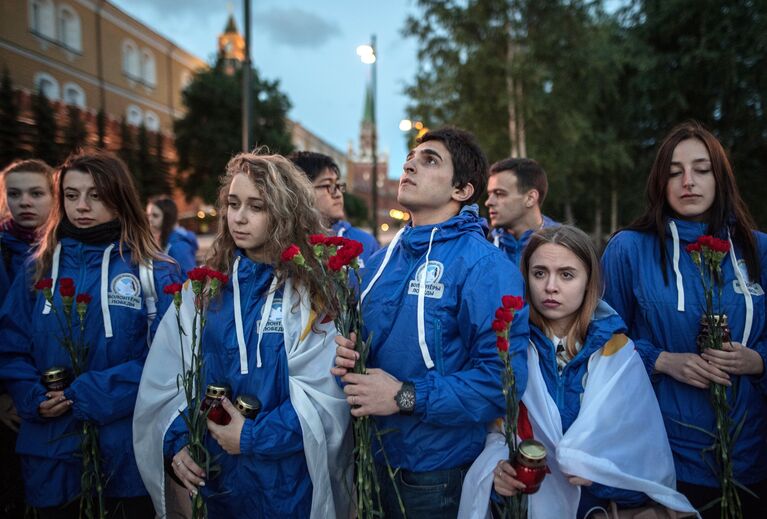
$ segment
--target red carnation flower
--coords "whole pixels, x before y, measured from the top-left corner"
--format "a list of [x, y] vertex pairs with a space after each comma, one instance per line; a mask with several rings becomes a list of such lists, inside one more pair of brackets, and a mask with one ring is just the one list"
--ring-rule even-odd
[[281, 256], [281, 260], [285, 262], [291, 261], [297, 255], [301, 254], [300, 248], [296, 244], [292, 244], [282, 252]]
[[59, 279], [59, 291], [62, 297], [73, 297], [75, 294], [75, 287], [73, 279], [67, 277]]
[[333, 271], [340, 271], [342, 267], [346, 265], [347, 263], [343, 257], [337, 254], [333, 256], [328, 260], [328, 268]]
[[501, 333], [505, 330], [507, 325], [504, 321], [499, 319], [495, 319], [492, 324], [492, 329], [497, 333]]
[[199, 281], [201, 282], [206, 280], [209, 276], [209, 271], [207, 267], [197, 267], [187, 272], [188, 278], [193, 281]]
[[53, 285], [53, 280], [50, 278], [43, 278], [36, 283], [34, 288], [37, 290], [51, 289]]
[[496, 319], [503, 321], [506, 323], [511, 323], [513, 319], [513, 312], [510, 310], [504, 308], [500, 308], [496, 310], [495, 315]]
[[330, 246], [334, 246], [338, 247], [343, 245], [345, 240], [343, 237], [333, 236], [331, 237], [326, 237], [325, 244]]
[[699, 252], [700, 252], [701, 248], [701, 244], [699, 242], [695, 242], [688, 245], [687, 245], [686, 249], [688, 253]]
[[81, 293], [76, 296], [76, 302], [77, 304], [81, 304], [88, 305], [92, 301], [92, 297], [89, 294], [85, 293]]
[[496, 345], [498, 350], [502, 352], [504, 352], [508, 351], [509, 344], [508, 340], [504, 337], [497, 337], [497, 340]]
[[502, 303], [504, 308], [506, 309], [521, 310], [524, 305], [524, 301], [522, 297], [516, 296], [507, 295], [502, 297]]
[[327, 237], [325, 235], [319, 234], [313, 234], [309, 236], [309, 243], [312, 245], [322, 245], [326, 244]]
[[163, 293], [167, 295], [175, 295], [176, 293], [180, 293], [183, 287], [184, 286], [180, 283], [173, 283], [168, 285], [163, 288]]

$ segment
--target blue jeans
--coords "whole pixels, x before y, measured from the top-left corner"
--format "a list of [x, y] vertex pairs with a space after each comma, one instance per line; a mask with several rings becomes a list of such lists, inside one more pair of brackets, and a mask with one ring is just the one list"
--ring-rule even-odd
[[[426, 472], [413, 472], [405, 470], [399, 470], [394, 479], [405, 509], [406, 516], [411, 519], [443, 519], [455, 518], [458, 512], [463, 481], [469, 466]], [[388, 519], [403, 517], [394, 487], [385, 467], [378, 465], [377, 469], [384, 515]]]

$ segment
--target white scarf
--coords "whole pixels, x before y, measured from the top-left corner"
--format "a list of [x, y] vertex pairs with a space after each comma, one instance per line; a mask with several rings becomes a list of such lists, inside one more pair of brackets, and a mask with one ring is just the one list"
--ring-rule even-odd
[[[575, 518], [580, 500], [580, 488], [569, 483], [566, 476], [574, 475], [608, 486], [645, 493], [653, 500], [677, 512], [696, 512], [688, 500], [675, 490], [676, 482], [673, 459], [659, 407], [644, 367], [635, 350], [633, 342], [626, 338], [627, 342], [617, 348], [604, 346], [589, 358], [588, 377], [578, 417], [564, 435], [558, 409], [548, 392], [540, 369], [537, 349], [530, 343], [528, 350], [528, 384], [522, 399], [528, 410], [535, 438], [546, 446], [550, 471], [538, 492], [530, 496], [528, 515], [531, 519]], [[487, 439], [485, 449], [472, 466], [465, 478], [458, 519], [483, 519], [489, 516], [489, 498], [493, 483], [493, 472], [498, 462], [509, 455], [502, 435], [492, 432]]]
[[[309, 296], [302, 287], [294, 287], [288, 278], [283, 291], [284, 310], [283, 317], [284, 340], [288, 361], [290, 398], [302, 428], [304, 451], [313, 488], [311, 519], [344, 518], [349, 517], [351, 479], [351, 437], [349, 433], [350, 411], [343, 392], [329, 372], [334, 363], [336, 330], [333, 323], [320, 324], [311, 310]], [[179, 337], [175, 308], [171, 308], [165, 315], [158, 328], [142, 374], [133, 420], [133, 436], [135, 456], [143, 481], [150, 494], [159, 517], [166, 517], [163, 445], [166, 432], [174, 420], [186, 407], [185, 395], [177, 389], [177, 374], [181, 364], [180, 344], [182, 340], [188, 369], [191, 357], [191, 332]], [[184, 330], [191, 331], [194, 313], [193, 296], [188, 282], [184, 288], [180, 317]]]

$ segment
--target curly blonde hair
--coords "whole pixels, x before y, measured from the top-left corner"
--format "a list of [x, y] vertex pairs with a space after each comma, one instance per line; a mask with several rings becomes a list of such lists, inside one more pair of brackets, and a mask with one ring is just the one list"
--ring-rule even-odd
[[314, 309], [317, 313], [335, 315], [338, 310], [338, 302], [332, 294], [328, 294], [320, 279], [305, 268], [299, 267], [292, 262], [281, 262], [281, 253], [292, 244], [297, 245], [312, 271], [319, 272], [321, 267], [314, 256], [308, 240], [310, 235], [324, 232], [321, 216], [315, 208], [314, 189], [304, 173], [283, 156], [274, 154], [250, 153], [239, 153], [228, 162], [225, 174], [221, 180], [217, 204], [219, 219], [218, 230], [206, 261], [209, 267], [231, 274], [233, 259], [237, 247], [230, 233], [227, 216], [229, 190], [235, 175], [246, 174], [262, 194], [268, 219], [270, 237], [264, 246], [265, 258], [274, 267], [280, 286], [288, 276], [297, 284], [306, 287], [309, 291]]

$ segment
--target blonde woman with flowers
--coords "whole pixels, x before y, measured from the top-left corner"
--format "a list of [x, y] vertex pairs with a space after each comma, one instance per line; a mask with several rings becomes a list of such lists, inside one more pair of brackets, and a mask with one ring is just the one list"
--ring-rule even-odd
[[[321, 231], [319, 216], [313, 207], [313, 189], [307, 178], [286, 159], [277, 155], [241, 154], [229, 160], [219, 194], [219, 230], [206, 266], [229, 276], [209, 304], [201, 339], [204, 385], [228, 386], [231, 394], [221, 402], [229, 424], [215, 423], [208, 414], [206, 447], [217, 468], [207, 473], [190, 457], [188, 431], [180, 413], [188, 413], [183, 393], [177, 390], [176, 374], [181, 370], [182, 354], [188, 363], [191, 334], [180, 335], [178, 326], [191, 333], [195, 298], [187, 285], [182, 292], [178, 323], [172, 311], [164, 319], [150, 353], [139, 392], [134, 428], [147, 432], [136, 440], [137, 459], [145, 482], [161, 515], [165, 512], [163, 466], [167, 459], [174, 475], [190, 494], [202, 493], [209, 518], [248, 517], [347, 517], [351, 482], [344, 479], [350, 466], [349, 409], [343, 393], [329, 373], [335, 355], [333, 315], [338, 311], [337, 302], [329, 298], [310, 271], [291, 262], [280, 262], [281, 252], [293, 243], [299, 247], [309, 267], [316, 266], [308, 236]], [[247, 418], [231, 403], [239, 397], [258, 404], [258, 413]]]

